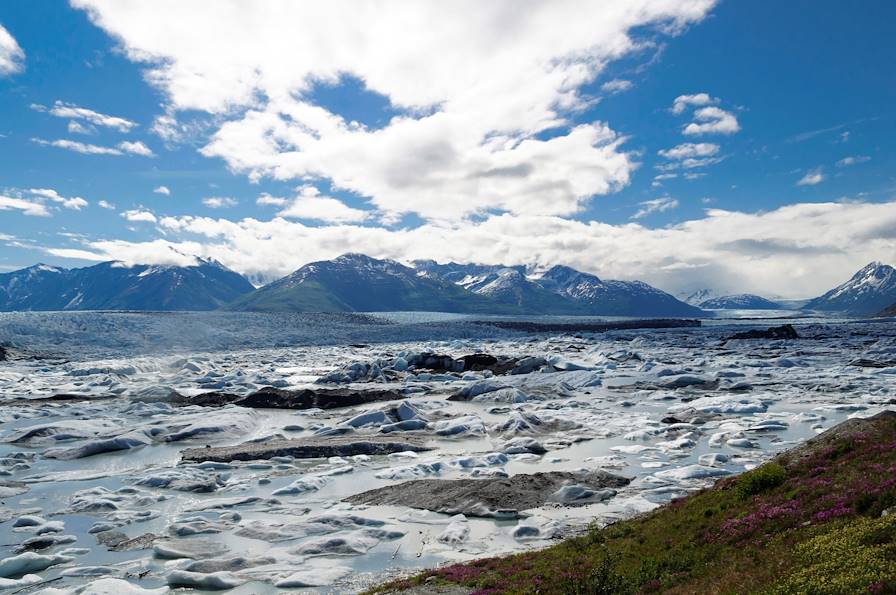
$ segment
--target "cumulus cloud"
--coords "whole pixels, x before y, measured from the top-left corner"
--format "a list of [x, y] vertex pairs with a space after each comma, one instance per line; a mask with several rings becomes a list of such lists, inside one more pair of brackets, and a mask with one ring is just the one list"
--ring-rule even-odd
[[137, 123], [124, 118], [112, 116], [73, 104], [58, 100], [54, 102], [53, 106], [48, 108], [39, 104], [32, 104], [31, 108], [37, 111], [46, 112], [54, 116], [61, 118], [66, 118], [72, 120], [82, 120], [92, 125], [105, 127], [114, 129], [120, 132], [127, 132], [138, 125]]
[[74, 120], [68, 122], [67, 129], [70, 134], [95, 134], [96, 130], [93, 126], [87, 125], [86, 126]]
[[273, 196], [268, 193], [262, 193], [256, 200], [256, 204], [260, 206], [285, 206], [289, 202], [287, 198], [277, 197]]
[[720, 149], [719, 145], [711, 143], [683, 143], [672, 148], [658, 151], [659, 155], [665, 158], [673, 160], [683, 160], [687, 158], [696, 158], [709, 157], [717, 154]]
[[672, 113], [677, 114], [681, 114], [689, 107], [710, 105], [719, 101], [711, 96], [707, 93], [704, 92], [690, 95], [680, 95], [674, 100], [671, 109]]
[[[230, 168], [256, 179], [326, 181], [333, 187], [368, 199], [381, 213], [416, 213], [430, 220], [454, 220], [501, 210], [517, 214], [568, 215], [579, 211], [592, 196], [606, 194], [626, 185], [637, 163], [621, 146], [624, 140], [603, 122], [570, 123], [570, 116], [589, 103], [579, 90], [602, 73], [606, 64], [643, 46], [632, 32], [650, 29], [672, 35], [705, 17], [715, 0], [620, 0], [585, 4], [572, 0], [536, 3], [521, 11], [515, 1], [445, 3], [432, 0], [397, 4], [384, 11], [377, 3], [359, 5], [346, 0], [323, 3], [269, 3], [215, 2], [215, 20], [208, 19], [209, 4], [168, 1], [149, 5], [101, 0], [74, 0], [74, 6], [86, 9], [92, 21], [120, 40], [127, 57], [146, 66], [146, 78], [167, 96], [166, 116], [152, 127], [174, 139], [180, 134], [179, 114], [205, 112], [220, 122], [202, 154], [223, 158]], [[387, 97], [397, 115], [380, 129], [347, 120], [327, 106], [313, 103], [315, 84], [337, 84], [343, 75], [359, 79], [366, 90]], [[538, 134], [549, 129], [554, 132], [548, 140]]]
[[152, 157], [155, 155], [150, 148], [140, 141], [123, 141], [116, 146], [123, 152], [141, 156]]
[[740, 130], [740, 126], [735, 116], [729, 112], [714, 106], [709, 106], [698, 109], [694, 113], [694, 118], [696, 121], [690, 123], [684, 127], [683, 134], [688, 135], [721, 134], [726, 135], [734, 134]]
[[277, 214], [282, 217], [316, 220], [335, 223], [348, 222], [357, 222], [366, 219], [370, 213], [366, 211], [349, 207], [338, 199], [321, 195], [318, 189], [312, 186], [300, 187], [298, 196], [284, 209]]
[[635, 219], [640, 219], [652, 213], [658, 212], [662, 212], [676, 208], [679, 206], [678, 200], [667, 197], [662, 197], [660, 198], [641, 202], [639, 204], [641, 208], [630, 218]]
[[836, 162], [836, 166], [841, 168], [850, 166], [866, 162], [872, 159], [868, 156], [848, 156]]
[[848, 278], [856, 269], [873, 260], [896, 262], [896, 201], [881, 203], [843, 202], [795, 204], [760, 213], [708, 209], [703, 217], [660, 228], [648, 228], [635, 223], [612, 225], [595, 221], [586, 222], [547, 216], [496, 214], [474, 224], [428, 223], [416, 228], [389, 229], [356, 225], [312, 226], [278, 217], [266, 222], [251, 218], [238, 221], [205, 217], [164, 217], [159, 222], [170, 239], [156, 242], [92, 242], [84, 246], [102, 259], [141, 258], [150, 263], [153, 251], [169, 246], [183, 253], [215, 258], [238, 271], [267, 278], [285, 275], [306, 263], [353, 251], [405, 261], [415, 259], [502, 264], [569, 265], [607, 278], [640, 279], [672, 292], [700, 287], [713, 287], [792, 297], [816, 296]]
[[[658, 151], [659, 156], [666, 158], [669, 162], [656, 167], [661, 170], [691, 169], [708, 166], [720, 162], [722, 157], [718, 156], [720, 145], [709, 143], [683, 143], [671, 148]], [[685, 177], [697, 175], [689, 172]]]
[[161, 194], [166, 196], [170, 196], [171, 192], [169, 188], [167, 186], [161, 185], [160, 185], [153, 190], [154, 193]]
[[55, 189], [38, 188], [28, 190], [29, 194], [56, 202], [69, 209], [75, 210], [79, 210], [89, 204], [86, 200], [80, 197], [67, 197], [61, 196]]
[[115, 209], [115, 205], [107, 201], [103, 200], [99, 200], [96, 204], [102, 208], [109, 210], [113, 210]]
[[21, 72], [24, 68], [25, 53], [11, 34], [0, 23], [0, 77], [11, 75]]
[[155, 154], [143, 143], [139, 141], [134, 142], [124, 141], [120, 143], [115, 147], [103, 146], [65, 139], [49, 140], [38, 138], [32, 138], [31, 141], [44, 146], [50, 146], [67, 150], [83, 154], [98, 155], [114, 155], [118, 156], [126, 154], [130, 154], [151, 157]]
[[233, 207], [239, 203], [234, 199], [229, 197], [208, 197], [203, 199], [202, 198], [202, 203], [206, 206], [210, 208], [224, 208]]
[[808, 172], [801, 178], [796, 183], [797, 186], [813, 186], [822, 182], [826, 178], [821, 168], [817, 168]]
[[156, 223], [157, 219], [153, 213], [144, 209], [136, 209], [132, 210], [128, 210], [121, 213], [122, 217], [131, 222], [141, 222]]
[[48, 217], [52, 215], [41, 201], [24, 199], [17, 197], [12, 197], [0, 195], [0, 211], [19, 210], [23, 215], [34, 216]]

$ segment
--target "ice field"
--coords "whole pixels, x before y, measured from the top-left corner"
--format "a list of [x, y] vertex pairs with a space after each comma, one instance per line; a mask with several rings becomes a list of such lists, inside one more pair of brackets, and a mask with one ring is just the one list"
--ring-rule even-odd
[[[799, 340], [727, 339], [746, 325], [764, 330], [786, 320], [716, 321], [699, 328], [532, 335], [478, 324], [461, 317], [331, 315], [25, 313], [0, 315], [0, 343], [8, 347], [0, 369], [0, 588], [49, 593], [161, 593], [178, 587], [267, 594], [280, 591], [351, 592], [416, 568], [542, 546], [581, 530], [592, 518], [602, 523], [650, 509], [729, 474], [738, 473], [848, 417], [871, 415], [896, 402], [896, 329], [891, 322], [794, 320]], [[497, 479], [526, 474], [600, 470], [632, 480], [627, 485], [597, 490], [571, 479], [546, 495], [546, 504], [530, 509], [499, 510], [477, 502], [456, 503], [467, 513], [436, 512], [401, 504], [414, 490], [400, 490], [394, 503], [369, 505], [344, 501], [363, 492], [421, 479]], [[186, 449], [263, 446], [281, 440], [315, 443], [329, 439], [360, 443], [387, 439], [426, 448], [319, 458], [273, 455], [257, 460], [207, 460], [183, 454]], [[240, 406], [236, 400], [266, 388], [395, 392], [395, 398], [347, 407], [280, 409]], [[471, 354], [487, 354], [508, 363], [508, 369], [443, 369]], [[214, 403], [190, 404], [206, 392], [228, 396]], [[425, 353], [451, 357], [427, 370]]]

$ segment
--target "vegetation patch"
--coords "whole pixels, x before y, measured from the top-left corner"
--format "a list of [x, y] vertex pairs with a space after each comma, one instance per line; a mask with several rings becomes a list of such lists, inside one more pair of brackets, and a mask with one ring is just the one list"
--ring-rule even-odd
[[717, 482], [715, 486], [680, 499], [647, 514], [602, 528], [594, 527], [584, 535], [542, 550], [442, 567], [374, 590], [380, 593], [394, 592], [423, 584], [442, 583], [462, 586], [479, 595], [537, 593], [551, 594], [654, 593], [794, 593], [829, 594], [854, 593], [896, 594], [896, 514], [887, 514], [896, 504], [896, 414], [885, 413], [866, 420], [853, 420], [752, 471]]

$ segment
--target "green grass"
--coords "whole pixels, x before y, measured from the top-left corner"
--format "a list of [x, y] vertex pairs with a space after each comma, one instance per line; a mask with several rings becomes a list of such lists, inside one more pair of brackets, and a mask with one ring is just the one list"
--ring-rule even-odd
[[393, 592], [429, 581], [461, 585], [480, 595], [538, 593], [550, 594], [653, 593], [766, 593], [785, 594], [896, 593], [896, 515], [881, 516], [882, 511], [896, 504], [896, 416], [879, 416], [852, 431], [833, 435], [742, 475], [717, 482], [714, 487], [696, 493], [641, 516], [602, 528], [593, 527], [584, 535], [549, 548], [501, 558], [491, 558], [430, 570], [410, 579], [385, 585], [372, 592]]

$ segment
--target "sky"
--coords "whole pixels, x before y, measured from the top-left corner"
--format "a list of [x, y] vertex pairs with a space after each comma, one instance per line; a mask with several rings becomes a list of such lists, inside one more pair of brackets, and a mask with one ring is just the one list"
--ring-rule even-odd
[[643, 280], [677, 294], [704, 288], [800, 299], [823, 293], [872, 260], [896, 264], [896, 43], [896, 4], [882, 0], [848, 3], [825, 0], [611, 0], [587, 3], [561, 0], [367, 2], [354, 0], [321, 2], [197, 0], [6, 0], [0, 4], [0, 274], [40, 262], [73, 268], [107, 260], [152, 264], [192, 264], [197, 256], [214, 258], [261, 284], [311, 262], [354, 251], [405, 262], [415, 259], [545, 267], [561, 263], [608, 278]]

